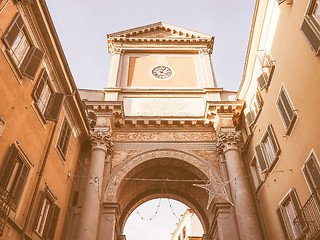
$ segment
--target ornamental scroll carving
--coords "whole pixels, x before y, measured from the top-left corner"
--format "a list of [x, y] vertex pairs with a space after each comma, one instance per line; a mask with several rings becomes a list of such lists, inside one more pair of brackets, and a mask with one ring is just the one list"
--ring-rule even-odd
[[217, 151], [220, 155], [231, 149], [236, 149], [237, 151], [240, 140], [241, 134], [240, 132], [232, 131], [221, 131], [218, 136], [218, 140], [216, 146]]
[[141, 141], [215, 141], [216, 139], [216, 134], [213, 132], [116, 132], [113, 137], [114, 141], [128, 141], [132, 142]]
[[219, 164], [219, 157], [216, 151], [208, 150], [192, 150], [192, 154], [193, 152], [194, 154], [199, 156], [203, 158], [209, 162], [213, 165], [218, 166]]
[[172, 158], [181, 160], [188, 163], [192, 165], [198, 169], [206, 175], [208, 179], [210, 178], [209, 173], [209, 166], [212, 171], [217, 171], [211, 167], [207, 161], [200, 158], [190, 153], [180, 151], [171, 149], [165, 149], [161, 150], [154, 150], [142, 153], [134, 156], [121, 165], [119, 165], [113, 174], [109, 182], [105, 191], [105, 197], [104, 202], [117, 202], [117, 193], [119, 189], [121, 183], [125, 178], [128, 173], [133, 169], [139, 165], [150, 160], [157, 158]]
[[113, 141], [111, 137], [111, 133], [109, 131], [95, 130], [90, 133], [90, 140], [92, 148], [93, 149], [101, 149], [107, 153], [110, 154], [112, 153], [114, 146], [114, 145]]

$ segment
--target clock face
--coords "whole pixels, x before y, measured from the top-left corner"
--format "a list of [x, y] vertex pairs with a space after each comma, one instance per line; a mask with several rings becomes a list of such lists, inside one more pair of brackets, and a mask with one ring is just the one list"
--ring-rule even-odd
[[170, 68], [166, 66], [157, 66], [153, 68], [152, 71], [151, 70], [153, 76], [158, 79], [162, 80], [167, 79], [173, 76], [173, 70]]

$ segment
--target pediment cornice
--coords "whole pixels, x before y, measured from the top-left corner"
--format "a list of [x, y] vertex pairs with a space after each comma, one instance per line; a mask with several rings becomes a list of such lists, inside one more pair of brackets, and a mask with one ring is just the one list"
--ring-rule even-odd
[[161, 22], [156, 23], [114, 33], [107, 35], [108, 41], [108, 45], [109, 53], [120, 53], [126, 50], [134, 48], [135, 49], [144, 49], [144, 48], [152, 45], [153, 48], [167, 48], [174, 49], [174, 47], [178, 48], [183, 45], [184, 49], [188, 45], [197, 50], [208, 53], [212, 53], [213, 44], [214, 40], [214, 36], [209, 35], [190, 30]]

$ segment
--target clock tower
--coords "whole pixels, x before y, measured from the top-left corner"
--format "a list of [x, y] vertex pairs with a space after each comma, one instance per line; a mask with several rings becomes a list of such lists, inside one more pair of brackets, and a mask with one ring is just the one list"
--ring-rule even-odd
[[[242, 188], [234, 196], [221, 182], [246, 175], [238, 149], [240, 138], [236, 128], [239, 124], [243, 101], [236, 100], [236, 92], [225, 91], [217, 87], [211, 63], [214, 37], [208, 35], [160, 22], [107, 35], [108, 49], [111, 56], [111, 63], [107, 87], [100, 91], [81, 90], [80, 94], [86, 107], [91, 126], [91, 155], [88, 161], [89, 169], [87, 176], [83, 180], [83, 190], [81, 212], [77, 227], [77, 240], [96, 239], [120, 240], [126, 238], [122, 235], [127, 218], [142, 203], [155, 198], [170, 198], [183, 202], [195, 212], [201, 221], [204, 232], [202, 239], [239, 239], [239, 233], [242, 239], [260, 239], [253, 204], [247, 179], [243, 178], [231, 183], [231, 189]], [[206, 190], [194, 184], [199, 182], [220, 187]], [[248, 226], [249, 231], [238, 232], [237, 226]], [[213, 197], [214, 192], [219, 192], [219, 197]], [[236, 197], [238, 202], [233, 206], [233, 201]]]

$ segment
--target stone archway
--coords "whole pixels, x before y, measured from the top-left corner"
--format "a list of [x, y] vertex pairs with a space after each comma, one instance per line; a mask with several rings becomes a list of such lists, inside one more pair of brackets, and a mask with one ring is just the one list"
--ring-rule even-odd
[[[199, 180], [207, 181], [209, 178], [209, 169], [216, 172], [220, 171], [200, 157], [184, 151], [173, 149], [156, 149], [134, 155], [123, 162], [114, 170], [105, 189], [104, 202], [104, 207], [103, 211], [105, 214], [101, 219], [101, 224], [100, 233], [102, 237], [109, 233], [106, 226], [110, 224], [110, 219], [118, 220], [114, 224], [113, 228], [118, 232], [112, 235], [120, 235], [127, 219], [131, 212], [141, 203], [156, 197], [171, 198], [181, 201], [194, 210], [201, 222], [205, 233], [208, 234], [213, 231], [214, 213], [213, 215], [211, 209], [207, 209], [208, 194], [202, 189], [191, 185]], [[224, 203], [224, 200], [220, 199], [216, 200]], [[167, 181], [169, 180], [178, 180], [176, 181]], [[109, 236], [110, 239], [114, 236]]]

